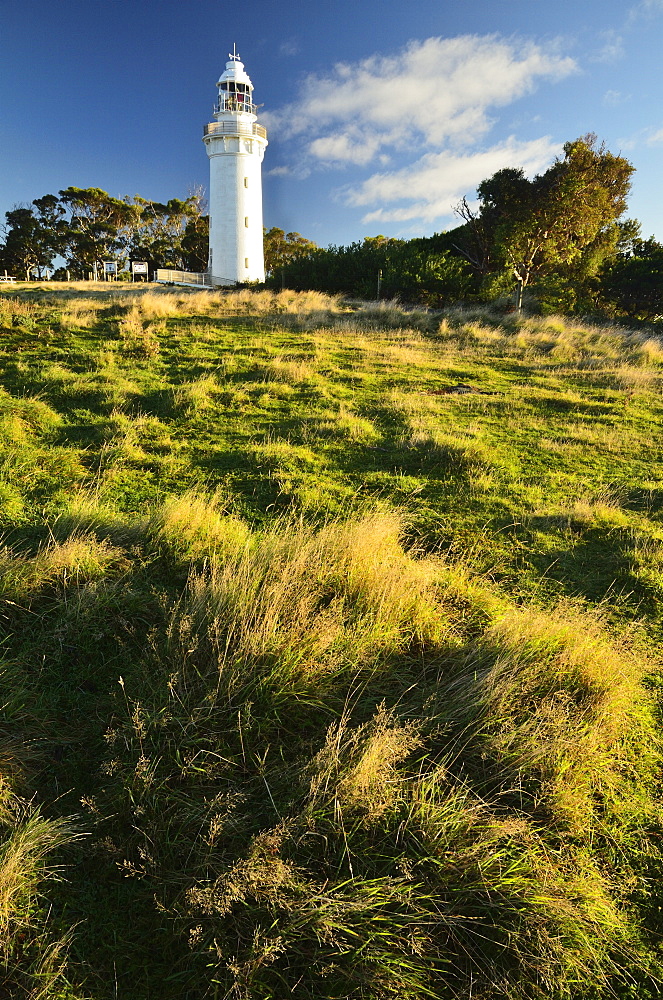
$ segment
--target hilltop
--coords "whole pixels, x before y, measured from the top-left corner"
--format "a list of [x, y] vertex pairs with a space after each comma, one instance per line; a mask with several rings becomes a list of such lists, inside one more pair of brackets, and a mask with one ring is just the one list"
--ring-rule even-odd
[[55, 1000], [281, 998], [650, 998], [660, 993], [660, 606], [663, 584], [663, 344], [648, 332], [549, 317], [503, 315], [484, 307], [440, 311], [351, 302], [317, 293], [197, 292], [50, 286], [0, 290], [1, 558], [2, 663], [0, 940], [6, 996]]

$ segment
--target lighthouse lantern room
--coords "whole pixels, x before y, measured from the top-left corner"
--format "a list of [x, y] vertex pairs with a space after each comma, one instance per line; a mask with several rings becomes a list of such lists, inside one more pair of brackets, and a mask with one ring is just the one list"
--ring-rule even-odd
[[206, 125], [203, 137], [210, 163], [209, 209], [210, 226], [208, 270], [214, 285], [232, 285], [238, 282], [264, 281], [263, 229], [261, 167], [267, 140], [266, 129], [257, 123], [257, 109], [253, 102], [253, 87], [238, 54], [234, 49], [218, 82], [218, 100], [214, 110], [214, 121]]

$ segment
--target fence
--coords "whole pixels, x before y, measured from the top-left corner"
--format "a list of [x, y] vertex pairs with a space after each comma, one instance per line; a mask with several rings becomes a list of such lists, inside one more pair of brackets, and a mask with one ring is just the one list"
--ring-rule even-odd
[[189, 272], [170, 269], [156, 269], [155, 281], [162, 283], [210, 288], [222, 286], [233, 286], [237, 283], [235, 279], [230, 279], [213, 276], [206, 272], [202, 273]]

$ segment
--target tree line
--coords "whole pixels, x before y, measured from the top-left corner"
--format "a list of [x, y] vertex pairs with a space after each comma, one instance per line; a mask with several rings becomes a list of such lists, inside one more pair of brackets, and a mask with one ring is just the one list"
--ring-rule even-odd
[[456, 210], [461, 223], [455, 229], [429, 237], [402, 240], [377, 236], [345, 246], [303, 250], [284, 263], [269, 279], [297, 289], [312, 289], [371, 298], [381, 295], [440, 306], [460, 301], [489, 302], [501, 300], [517, 306], [523, 295], [543, 310], [585, 314], [596, 310], [650, 320], [663, 312], [663, 246], [652, 239], [642, 240], [638, 220], [624, 218], [634, 167], [626, 158], [612, 154], [590, 134], [564, 145], [562, 154], [546, 171], [530, 179], [518, 168], [504, 168], [478, 185], [476, 205], [464, 198]]
[[208, 247], [208, 219], [202, 194], [197, 192], [184, 199], [173, 198], [164, 204], [138, 196], [115, 198], [99, 188], [68, 187], [56, 195], [48, 194], [36, 199], [28, 206], [19, 206], [5, 213], [4, 241], [0, 245], [0, 267], [21, 278], [34, 270], [39, 274], [52, 267], [56, 258], [64, 259], [64, 268], [75, 278], [86, 278], [103, 266], [105, 260], [117, 261], [122, 269], [133, 259], [147, 262], [151, 271], [162, 266], [201, 272], [207, 267]]
[[[345, 246], [320, 247], [298, 233], [275, 228], [265, 231], [265, 262], [268, 286], [318, 290], [371, 299], [383, 296], [437, 307], [461, 301], [519, 303], [523, 295], [543, 310], [572, 313], [597, 311], [651, 320], [663, 313], [663, 246], [654, 239], [642, 240], [638, 221], [624, 217], [634, 168], [626, 158], [612, 154], [590, 134], [565, 144], [562, 154], [546, 171], [530, 179], [518, 168], [504, 168], [480, 183], [474, 205], [464, 198], [456, 209], [461, 224], [446, 232], [407, 240], [377, 236]], [[100, 189], [71, 187], [7, 212], [0, 252], [0, 267], [21, 278], [34, 268], [39, 275], [59, 257], [72, 277], [85, 278], [111, 259], [125, 266], [133, 259], [147, 262], [151, 271], [163, 267], [199, 272], [207, 268], [209, 224], [201, 192], [162, 203], [135, 196], [116, 199]]]

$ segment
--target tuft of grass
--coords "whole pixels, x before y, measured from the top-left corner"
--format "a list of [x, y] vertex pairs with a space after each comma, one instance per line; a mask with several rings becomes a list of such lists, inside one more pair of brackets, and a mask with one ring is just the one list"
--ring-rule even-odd
[[[130, 357], [149, 359], [157, 357], [160, 351], [159, 335], [163, 333], [163, 326], [153, 323], [149, 323], [145, 318], [145, 309], [142, 299], [139, 305], [134, 305], [129, 308], [126, 314], [119, 322], [119, 333], [122, 350]], [[153, 316], [154, 312], [148, 308], [148, 315]], [[159, 316], [164, 314], [157, 312]]]
[[104, 540], [99, 540], [91, 535], [71, 535], [61, 542], [51, 540], [40, 548], [34, 556], [19, 555], [5, 548], [0, 557], [0, 591], [5, 599], [24, 600], [48, 588], [76, 587], [80, 582], [103, 578], [112, 569], [121, 569], [127, 565], [122, 552]]
[[660, 745], [649, 702], [640, 683], [648, 666], [626, 649], [610, 643], [596, 615], [562, 606], [553, 615], [533, 610], [510, 612], [487, 631], [479, 655], [479, 663], [488, 649], [492, 664], [479, 683], [492, 752], [500, 759], [503, 770], [535, 776], [538, 790], [532, 793], [548, 806], [556, 822], [576, 835], [592, 836], [592, 830], [606, 826], [605, 810], [618, 812], [631, 795], [633, 778], [645, 788], [651, 779]]
[[71, 822], [64, 819], [45, 819], [38, 811], [18, 806], [13, 822], [4, 824], [3, 837], [0, 843], [0, 961], [2, 966], [3, 986], [7, 996], [41, 1000], [69, 995], [65, 978], [65, 972], [70, 935], [55, 936], [53, 932], [40, 927], [39, 905], [44, 883], [57, 877], [57, 870], [50, 861], [54, 852], [77, 837]]
[[321, 435], [328, 435], [359, 442], [373, 442], [379, 439], [380, 435], [379, 431], [371, 421], [354, 413], [346, 405], [341, 404], [337, 413], [327, 419], [316, 422], [316, 432]]
[[214, 378], [209, 376], [179, 385], [174, 392], [174, 405], [178, 410], [197, 412], [209, 408], [220, 391], [219, 385]]
[[431, 585], [429, 568], [409, 563], [399, 546], [400, 522], [388, 515], [377, 515], [358, 524], [330, 525], [316, 533], [296, 525], [247, 540], [244, 534], [234, 536], [235, 553], [227, 552], [220, 562], [213, 561], [205, 574], [194, 574], [171, 629], [176, 650], [194, 648], [222, 671], [229, 692], [245, 684], [246, 663], [265, 660], [274, 665], [275, 676], [301, 670], [304, 681], [345, 669], [353, 662], [358, 642], [365, 666], [376, 664], [392, 642], [397, 647], [406, 635], [424, 640], [442, 626], [435, 623], [432, 606], [417, 597]]
[[61, 416], [39, 396], [31, 396], [13, 397], [3, 390], [0, 394], [0, 421], [8, 427], [23, 428], [28, 431], [44, 435], [52, 434], [61, 424]]
[[177, 560], [188, 562], [223, 559], [229, 554], [234, 554], [243, 549], [249, 539], [249, 529], [239, 518], [228, 513], [220, 492], [207, 496], [193, 489], [178, 497], [172, 498], [150, 516], [147, 529], [155, 545]]
[[65, 510], [59, 514], [53, 525], [53, 536], [57, 541], [65, 543], [72, 538], [94, 538], [103, 542], [108, 542], [117, 549], [127, 549], [145, 540], [147, 528], [147, 518], [143, 519], [128, 516], [117, 511], [114, 507], [104, 504], [96, 495], [81, 493], [70, 501]]

